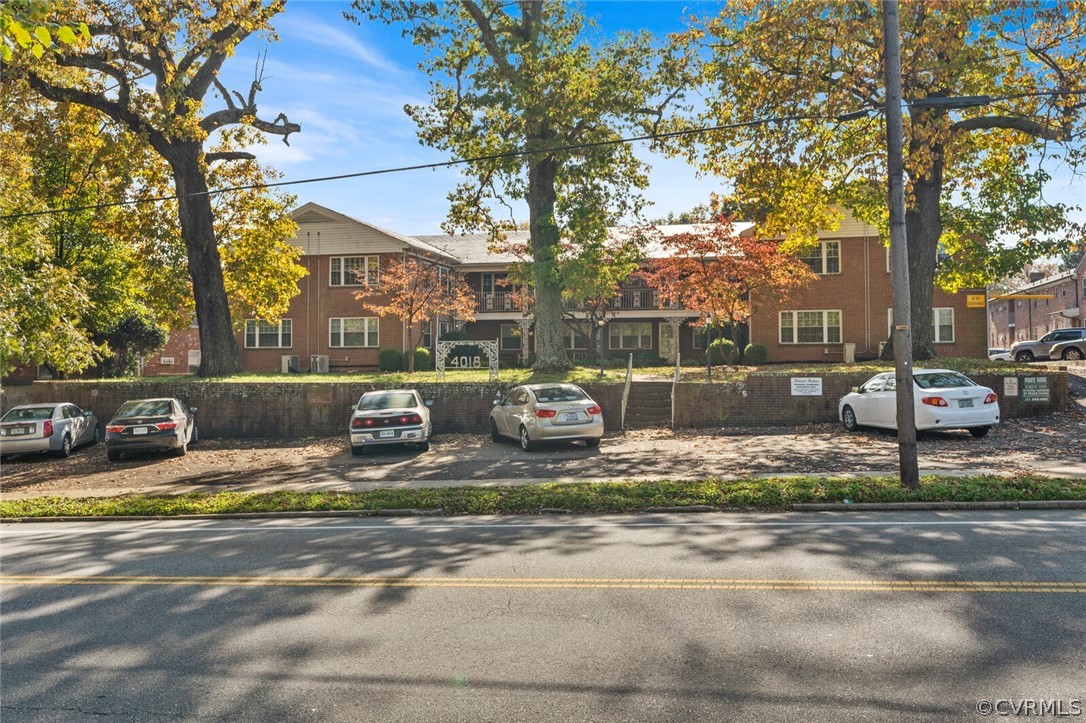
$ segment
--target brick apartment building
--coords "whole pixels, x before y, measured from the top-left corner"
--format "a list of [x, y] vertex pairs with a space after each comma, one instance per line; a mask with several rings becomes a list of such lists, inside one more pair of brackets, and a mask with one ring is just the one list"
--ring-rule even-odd
[[[292, 243], [300, 249], [307, 274], [299, 283], [300, 292], [277, 325], [250, 318], [236, 336], [244, 369], [254, 372], [375, 369], [382, 348], [406, 349], [409, 336], [401, 320], [368, 314], [353, 296], [360, 286], [355, 271], [377, 280], [390, 259], [412, 254], [426, 254], [462, 274], [476, 293], [475, 321], [461, 324], [452, 319], [435, 319], [423, 332], [422, 345], [431, 349], [440, 336], [457, 325], [477, 339], [498, 339], [502, 364], [525, 362], [534, 347], [531, 317], [517, 308], [511, 289], [503, 283], [513, 256], [490, 252], [485, 235], [408, 236], [374, 226], [310, 202], [292, 212], [299, 229]], [[769, 362], [840, 362], [854, 354], [858, 359], [875, 357], [890, 333], [892, 298], [888, 254], [875, 229], [848, 217], [837, 231], [819, 234], [819, 247], [805, 260], [818, 275], [816, 282], [796, 291], [788, 302], [755, 296], [753, 321], [739, 335], [766, 347]], [[673, 360], [677, 352], [685, 359], [704, 357], [704, 335], [694, 312], [663, 303], [657, 290], [633, 277], [616, 294], [602, 333], [605, 356], [625, 358], [629, 354]], [[936, 289], [933, 296], [936, 349], [941, 356], [984, 357], [988, 345], [983, 290], [965, 290], [954, 295]], [[182, 373], [199, 364], [199, 342], [196, 328], [172, 335], [168, 346], [145, 362], [145, 375]], [[573, 360], [594, 358], [584, 323], [569, 324], [565, 344]], [[665, 235], [694, 230], [692, 226], [661, 227]], [[736, 224], [736, 233], [754, 234], [753, 224]], [[575, 308], [568, 308], [571, 318], [586, 316]], [[526, 233], [519, 233], [511, 241], [526, 240]]]
[[1086, 326], [1086, 257], [1073, 270], [1065, 271], [1046, 277], [1035, 276], [1028, 284], [1003, 295], [992, 296], [988, 303], [988, 340], [991, 347], [1008, 348], [1017, 341], [1040, 339], [1044, 334], [1059, 329]]

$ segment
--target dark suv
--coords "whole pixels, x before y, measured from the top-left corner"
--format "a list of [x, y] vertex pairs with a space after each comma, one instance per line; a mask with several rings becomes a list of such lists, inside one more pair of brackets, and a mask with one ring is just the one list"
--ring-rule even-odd
[[1037, 360], [1047, 360], [1051, 358], [1061, 358], [1058, 353], [1052, 351], [1053, 346], [1065, 342], [1081, 342], [1086, 340], [1086, 328], [1070, 328], [1052, 331], [1046, 334], [1038, 341], [1023, 341], [1015, 343], [1010, 350], [1013, 359], [1018, 362], [1031, 362]]

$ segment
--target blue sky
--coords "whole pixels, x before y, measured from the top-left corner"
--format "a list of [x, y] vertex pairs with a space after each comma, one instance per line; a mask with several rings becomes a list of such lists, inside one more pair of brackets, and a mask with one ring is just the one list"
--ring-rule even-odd
[[[414, 123], [403, 112], [404, 103], [426, 103], [428, 79], [417, 67], [422, 53], [401, 37], [399, 29], [376, 23], [357, 25], [342, 19], [349, 3], [290, 0], [284, 13], [273, 19], [281, 42], [268, 44], [262, 39], [250, 37], [223, 69], [222, 78], [230, 89], [247, 90], [260, 54], [267, 50], [263, 91], [257, 98], [264, 117], [271, 118], [282, 111], [303, 130], [291, 136], [289, 148], [272, 136], [267, 146], [254, 149], [261, 160], [285, 173], [285, 181], [450, 160], [446, 155], [419, 144]], [[293, 188], [299, 204], [312, 201], [366, 221], [406, 234], [438, 233], [448, 210], [447, 195], [460, 178], [456, 169], [418, 171], [297, 186]], [[651, 184], [645, 196], [654, 204], [645, 212], [651, 217], [688, 210], [721, 187], [719, 179], [698, 179], [693, 168], [680, 159], [669, 159], [644, 149], [638, 154], [652, 165]], [[700, 13], [713, 4], [643, 1], [589, 2], [586, 12], [598, 18], [600, 36], [609, 37], [621, 30], [647, 29], [661, 35], [682, 29], [684, 19], [691, 11]]]
[[[350, 4], [341, 1], [289, 0], [285, 12], [273, 19], [281, 42], [271, 43], [251, 36], [223, 69], [222, 78], [231, 89], [247, 90], [260, 55], [267, 50], [262, 93], [257, 97], [263, 116], [270, 119], [282, 111], [303, 130], [291, 137], [289, 148], [276, 137], [269, 137], [269, 145], [254, 149], [260, 159], [293, 180], [451, 160], [444, 154], [419, 144], [414, 123], [403, 112], [404, 103], [426, 103], [429, 79], [417, 68], [422, 53], [400, 35], [400, 29], [379, 23], [354, 24], [342, 19]], [[301, 203], [316, 202], [352, 216], [405, 234], [437, 234], [448, 210], [447, 195], [460, 178], [456, 168], [417, 171], [296, 186], [290, 189]], [[711, 14], [719, 3], [646, 0], [597, 0], [586, 4], [587, 13], [598, 20], [601, 40], [624, 30], [649, 30], [661, 37], [684, 28], [684, 18]], [[643, 146], [636, 152], [653, 167], [645, 197], [653, 204], [644, 212], [650, 218], [688, 210], [722, 188], [720, 178], [700, 178], [687, 162], [653, 153]], [[1050, 199], [1078, 205], [1083, 194], [1064, 167], [1050, 168], [1054, 178], [1047, 191]], [[518, 220], [526, 220], [526, 211], [518, 211]]]

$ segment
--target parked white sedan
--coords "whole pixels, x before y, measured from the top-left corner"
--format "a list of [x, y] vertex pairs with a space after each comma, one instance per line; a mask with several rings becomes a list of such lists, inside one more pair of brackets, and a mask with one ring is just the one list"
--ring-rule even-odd
[[497, 442], [506, 437], [518, 439], [522, 450], [533, 451], [539, 442], [582, 440], [588, 447], [598, 447], [604, 434], [603, 412], [600, 406], [579, 387], [572, 384], [542, 383], [515, 387], [503, 397], [495, 399], [489, 422], [492, 440]]
[[[961, 373], [944, 369], [921, 369], [914, 372], [914, 392], [915, 422], [917, 430], [948, 429], [966, 429], [975, 437], [982, 437], [1001, 420], [997, 394], [990, 388], [979, 385]], [[879, 427], [896, 430], [896, 375], [891, 372], [876, 375], [839, 400], [839, 419], [850, 432], [861, 426]]]
[[432, 425], [429, 402], [424, 402], [420, 394], [414, 389], [401, 389], [366, 392], [355, 406], [349, 425], [349, 438], [353, 455], [364, 455], [371, 447], [395, 444], [414, 444], [423, 451], [427, 451], [432, 433]]

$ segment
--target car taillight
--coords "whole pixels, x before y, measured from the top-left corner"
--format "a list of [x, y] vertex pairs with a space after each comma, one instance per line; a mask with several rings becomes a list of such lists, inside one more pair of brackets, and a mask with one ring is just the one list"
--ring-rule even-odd
[[106, 426], [106, 433], [116, 433], [118, 434], [124, 431], [124, 425], [117, 425], [111, 424]]
[[990, 404], [998, 402], [998, 395], [994, 393], [990, 393], [985, 397], [984, 404]]
[[155, 423], [155, 427], [161, 431], [165, 431], [175, 429], [178, 425], [178, 423], [174, 421], [167, 421]]
[[421, 415], [417, 414], [413, 414], [408, 417], [409, 423], [414, 424], [421, 424], [422, 420]]
[[43, 436], [48, 437], [52, 436], [54, 432], [54, 428], [52, 422], [49, 420], [45, 420], [43, 427]]
[[535, 416], [539, 418], [552, 418], [557, 415], [557, 411], [552, 409], [546, 409], [536, 408], [534, 411]]
[[929, 397], [922, 397], [921, 402], [926, 405], [938, 407], [945, 407], [949, 406], [946, 400], [939, 396], [931, 396]]
[[600, 405], [594, 405], [590, 407], [585, 411], [590, 415], [602, 414], [602, 409]]

